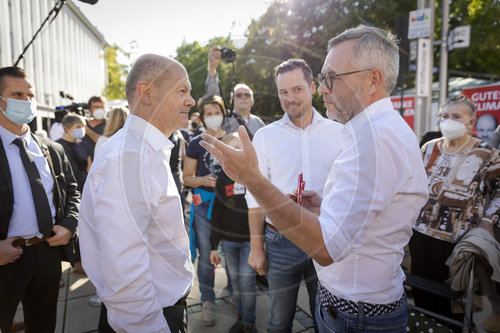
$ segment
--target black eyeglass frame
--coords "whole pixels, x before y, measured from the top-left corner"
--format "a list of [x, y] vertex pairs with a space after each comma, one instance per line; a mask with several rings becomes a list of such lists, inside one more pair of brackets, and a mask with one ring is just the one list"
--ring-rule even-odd
[[[322, 73], [317, 74], [318, 85], [320, 85], [324, 81], [328, 89], [332, 89], [334, 80], [339, 78], [339, 77], [348, 75], [367, 71], [371, 71], [373, 69], [363, 69], [365, 70], [360, 70], [349, 72], [344, 73], [336, 74], [330, 72]], [[329, 80], [326, 80], [328, 76]]]

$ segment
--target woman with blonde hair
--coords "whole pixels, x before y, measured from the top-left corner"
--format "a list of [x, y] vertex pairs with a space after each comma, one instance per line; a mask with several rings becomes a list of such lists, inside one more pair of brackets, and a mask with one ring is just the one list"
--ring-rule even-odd
[[115, 108], [108, 112], [106, 125], [103, 132], [103, 135], [101, 135], [96, 143], [94, 154], [101, 148], [103, 144], [109, 140], [109, 138], [122, 128], [129, 113], [128, 109], [124, 107]]

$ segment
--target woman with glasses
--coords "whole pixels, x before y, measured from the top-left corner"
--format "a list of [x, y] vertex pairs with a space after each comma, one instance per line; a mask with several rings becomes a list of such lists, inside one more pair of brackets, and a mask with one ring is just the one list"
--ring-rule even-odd
[[[196, 255], [196, 243], [199, 253], [199, 258], [197, 270], [202, 304], [202, 323], [206, 326], [215, 326], [214, 310], [215, 306], [214, 279], [214, 267], [210, 261], [211, 246], [210, 241], [211, 225], [210, 220], [215, 194], [214, 190], [217, 178], [222, 169], [213, 156], [200, 145], [201, 136], [197, 136], [191, 140], [187, 148], [183, 171], [184, 185], [194, 188], [190, 216], [190, 235], [192, 260]], [[207, 133], [220, 139], [227, 133], [221, 128], [226, 115], [226, 111], [222, 97], [215, 95], [209, 95], [202, 98], [198, 103], [200, 118]]]
[[[474, 104], [464, 96], [461, 95], [446, 102], [439, 112], [439, 127], [444, 137], [428, 141], [422, 148], [423, 158], [429, 181], [429, 200], [422, 209], [414, 227], [414, 234], [410, 241], [411, 263], [412, 274], [443, 283], [449, 278], [449, 268], [445, 263], [459, 240], [472, 229], [477, 227], [485, 229], [485, 236], [495, 242], [492, 236], [496, 234], [497, 242], [499, 237], [500, 195], [499, 179], [500, 173], [500, 161], [499, 152], [480, 139], [471, 135], [476, 119], [476, 112]], [[448, 317], [453, 316], [448, 299], [414, 289], [413, 294], [416, 305]], [[485, 320], [485, 324], [500, 330], [500, 300], [497, 295], [500, 290], [496, 284], [497, 294], [489, 297], [494, 312]]]

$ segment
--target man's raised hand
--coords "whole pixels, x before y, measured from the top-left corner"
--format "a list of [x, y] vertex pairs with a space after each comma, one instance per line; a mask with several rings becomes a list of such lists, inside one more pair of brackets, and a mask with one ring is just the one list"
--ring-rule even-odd
[[242, 144], [242, 149], [240, 150], [235, 149], [223, 143], [219, 140], [208, 134], [204, 133], [202, 135], [203, 141], [200, 142], [201, 146], [211, 153], [218, 161], [226, 173], [230, 178], [247, 187], [252, 184], [258, 181], [262, 176], [259, 169], [257, 156], [247, 132], [244, 126], [240, 125], [238, 129], [238, 133]]

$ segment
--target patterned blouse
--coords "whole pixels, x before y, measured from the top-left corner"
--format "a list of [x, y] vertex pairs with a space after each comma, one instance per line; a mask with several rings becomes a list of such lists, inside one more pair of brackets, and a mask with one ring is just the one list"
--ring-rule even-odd
[[432, 237], [450, 242], [455, 243], [470, 229], [480, 224], [483, 217], [491, 219], [494, 226], [499, 227], [500, 207], [500, 188], [499, 184], [500, 168], [500, 158], [499, 151], [492, 148], [487, 143], [479, 142], [469, 151], [456, 154], [448, 154], [441, 150], [438, 143], [441, 139], [437, 139], [429, 142], [422, 147], [423, 159], [429, 182], [429, 200], [421, 211], [414, 228], [418, 231]]

